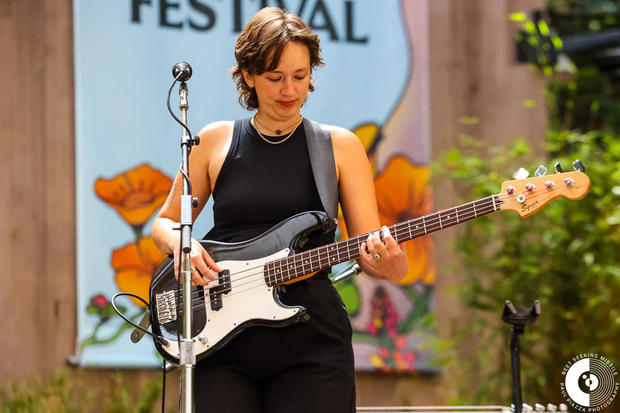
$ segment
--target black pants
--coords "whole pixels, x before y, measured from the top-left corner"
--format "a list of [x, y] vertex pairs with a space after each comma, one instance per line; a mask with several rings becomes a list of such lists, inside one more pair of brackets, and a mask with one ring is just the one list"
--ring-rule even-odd
[[196, 413], [223, 413], [338, 413], [355, 412], [355, 393], [353, 355], [351, 340], [351, 328], [344, 305], [325, 274], [318, 274], [311, 278], [286, 287], [286, 292], [280, 296], [284, 303], [290, 305], [303, 305], [311, 315], [310, 321], [283, 328], [253, 327], [243, 332], [220, 350], [197, 364], [195, 374], [195, 391]]

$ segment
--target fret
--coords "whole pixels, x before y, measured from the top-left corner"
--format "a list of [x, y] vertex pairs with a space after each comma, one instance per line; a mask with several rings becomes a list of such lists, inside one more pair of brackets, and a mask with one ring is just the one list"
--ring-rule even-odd
[[288, 268], [288, 259], [284, 258], [282, 260], [282, 270], [281, 275], [282, 279], [279, 281], [288, 281], [291, 277], [291, 273]]
[[301, 254], [296, 254], [296, 258], [297, 257], [295, 262], [296, 272], [301, 275], [305, 275], [305, 274], [303, 266], [303, 254], [299, 253]]
[[279, 260], [279, 267], [278, 271], [280, 279], [276, 281], [279, 283], [283, 281], [284, 281], [284, 272], [286, 269], [285, 265], [284, 267], [283, 265], [285, 260], [284, 259], [280, 259], [282, 260]]
[[345, 241], [345, 243], [347, 250], [347, 259], [350, 260], [352, 259], [351, 253], [350, 249], [351, 243], [347, 241]]
[[318, 270], [323, 267], [322, 256], [322, 251], [321, 253], [322, 247], [318, 247], [320, 248], [317, 248], [317, 265], [315, 269], [316, 270]]
[[297, 259], [297, 255], [294, 255], [290, 264], [289, 267], [293, 270], [294, 274], [291, 278], [295, 278], [299, 276], [298, 270]]
[[278, 278], [278, 277], [280, 274], [281, 273], [278, 267], [277, 267], [279, 263], [278, 262], [274, 262], [273, 269], [273, 273], [274, 285], [279, 283]]
[[450, 215], [453, 210], [454, 209], [451, 209], [446, 212], [448, 212], [447, 216], [446, 214], [447, 226], [451, 226], [454, 225], [454, 222], [451, 222], [451, 218], [452, 219]]
[[399, 238], [400, 240], [400, 237], [398, 233], [397, 225], [393, 225], [389, 230], [393, 237], [396, 242], [396, 243], [400, 243]]
[[292, 259], [287, 257], [285, 260], [285, 266], [287, 273], [284, 281], [287, 281], [295, 277], [294, 270], [294, 256]]
[[[319, 247], [268, 263], [264, 267], [264, 277], [268, 285], [275, 285], [301, 277], [346, 261], [360, 257], [360, 249], [370, 232], [331, 244]], [[401, 243], [493, 212], [499, 210], [502, 201], [495, 195], [489, 197], [424, 216], [408, 220], [404, 222], [394, 224], [388, 228], [397, 243]]]
[[[412, 238], [415, 236], [418, 236], [417, 230], [419, 229], [419, 224], [415, 226], [416, 233], [415, 231], [414, 236], [411, 237]], [[416, 218], [416, 222], [418, 222], [421, 220], [417, 219]], [[413, 222], [413, 220], [410, 221]]]
[[269, 285], [275, 285], [274, 275], [274, 270], [273, 272], [274, 267], [274, 263], [272, 262], [268, 264], [268, 275]]
[[339, 251], [337, 247], [337, 244], [333, 244], [336, 245], [335, 251], [336, 253], [336, 258], [333, 257], [334, 247], [331, 248], [332, 251], [331, 254], [330, 266], [332, 262], [336, 262], [335, 263], [339, 262]]
[[316, 257], [312, 258], [312, 270], [313, 272], [319, 269], [320, 267], [320, 253], [319, 248], [317, 248], [313, 251], [315, 251], [315, 256]]
[[[325, 249], [325, 257], [326, 263], [325, 267], [327, 267], [331, 265], [332, 258], [331, 255], [330, 250], [327, 246]], [[333, 247], [332, 248], [333, 250]]]
[[328, 266], [331, 266], [333, 262], [334, 264], [336, 261], [336, 257], [334, 257], [334, 252], [336, 251], [337, 253], [337, 250], [334, 250], [334, 246], [330, 246], [332, 247], [328, 248], [328, 254], [327, 259], [328, 257]]
[[360, 256], [361, 256], [361, 246], [363, 242], [363, 237], [355, 237], [352, 241], [351, 243], [353, 247], [351, 258], [356, 258]]

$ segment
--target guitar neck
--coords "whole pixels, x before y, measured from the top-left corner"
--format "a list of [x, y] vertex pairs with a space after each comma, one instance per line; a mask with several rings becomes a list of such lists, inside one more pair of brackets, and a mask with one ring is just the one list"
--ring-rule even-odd
[[[366, 242], [370, 233], [366, 233], [341, 241], [299, 253], [289, 257], [266, 263], [265, 276], [268, 285], [272, 286], [304, 278], [308, 275], [347, 261], [359, 258], [361, 245]], [[488, 197], [431, 214], [392, 225], [388, 227], [392, 235], [397, 243], [402, 243], [424, 235], [450, 227], [497, 211], [502, 202], [497, 195]]]

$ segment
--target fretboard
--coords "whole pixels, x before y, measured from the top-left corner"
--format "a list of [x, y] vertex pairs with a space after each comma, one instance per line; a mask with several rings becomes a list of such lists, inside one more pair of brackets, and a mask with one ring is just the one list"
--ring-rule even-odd
[[[273, 286], [294, 280], [341, 263], [360, 257], [360, 249], [362, 244], [368, 240], [369, 232], [341, 241], [306, 251], [281, 259], [270, 262], [265, 265], [265, 279], [268, 285]], [[392, 225], [388, 227], [393, 237], [397, 243], [405, 242], [461, 223], [497, 211], [502, 202], [497, 195], [488, 197], [452, 208]]]

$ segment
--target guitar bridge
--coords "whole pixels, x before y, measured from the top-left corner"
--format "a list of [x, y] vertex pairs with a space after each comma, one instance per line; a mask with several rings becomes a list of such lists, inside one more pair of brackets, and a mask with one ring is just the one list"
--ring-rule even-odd
[[176, 307], [175, 290], [164, 292], [156, 294], [156, 300], [157, 318], [160, 324], [164, 324], [173, 321], [177, 320], [177, 312]]
[[223, 305], [222, 300], [222, 294], [226, 294], [231, 291], [230, 273], [229, 270], [225, 270], [218, 274], [218, 286], [214, 287], [209, 290], [209, 295], [211, 307], [212, 311], [217, 311], [221, 309]]

